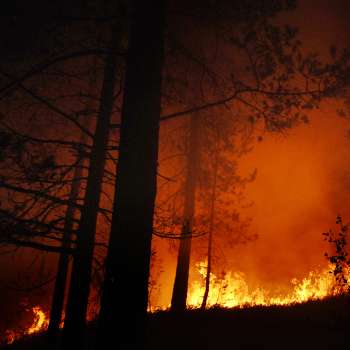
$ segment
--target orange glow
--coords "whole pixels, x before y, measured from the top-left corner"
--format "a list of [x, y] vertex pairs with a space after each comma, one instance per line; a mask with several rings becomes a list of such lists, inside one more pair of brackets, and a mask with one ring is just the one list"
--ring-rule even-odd
[[11, 344], [17, 339], [16, 334], [16, 332], [9, 330], [7, 330], [6, 329], [4, 337], [6, 339], [4, 340], [5, 344]]
[[27, 328], [23, 330], [7, 330], [5, 333], [5, 344], [11, 344], [22, 337], [26, 335], [31, 335], [36, 333], [41, 332], [46, 330], [48, 326], [49, 320], [47, 315], [40, 306], [35, 306], [31, 309], [34, 317], [31, 325]]
[[[284, 304], [332, 295], [333, 292], [324, 290], [332, 283], [324, 253], [331, 253], [329, 244], [323, 240], [322, 233], [334, 227], [336, 215], [341, 215], [346, 223], [350, 220], [348, 205], [350, 200], [349, 173], [345, 165], [350, 153], [350, 144], [345, 132], [349, 128], [348, 120], [341, 119], [334, 113], [335, 105], [328, 105], [323, 108], [322, 115], [319, 111], [310, 116], [310, 124], [297, 127], [289, 131], [287, 136], [266, 134], [261, 142], [256, 142], [252, 151], [245, 155], [239, 160], [238, 173], [245, 177], [257, 167], [257, 178], [244, 189], [244, 198], [241, 207], [236, 207], [227, 200], [224, 205], [228, 215], [237, 208], [242, 218], [251, 218], [249, 233], [258, 235], [257, 240], [243, 244], [229, 244], [230, 237], [235, 235], [235, 230], [222, 231], [218, 225], [214, 226], [214, 245], [212, 270], [217, 282], [222, 281], [222, 270], [229, 281], [225, 295], [232, 293], [237, 280], [241, 281], [238, 289], [241, 296], [235, 296], [235, 301], [227, 301], [233, 299], [232, 295], [221, 299], [220, 305], [242, 305], [248, 300], [250, 304], [256, 304], [255, 300], [263, 298], [263, 304]], [[155, 237], [152, 243], [157, 254], [151, 277], [156, 285], [151, 292], [151, 304], [153, 308], [157, 307], [166, 308], [170, 303], [175, 271], [177, 242], [170, 242]], [[198, 271], [197, 263], [206, 259], [207, 236], [192, 240], [191, 269], [189, 279], [189, 306], [198, 305], [199, 296], [203, 294], [203, 278]], [[216, 303], [215, 286], [211, 287], [213, 295], [209, 301], [210, 306]], [[164, 167], [160, 173], [168, 175], [172, 172]], [[159, 199], [166, 191], [161, 188]], [[217, 213], [216, 220], [220, 222], [221, 218]]]
[[[276, 292], [280, 289], [277, 287], [275, 292], [260, 286], [251, 288], [247, 281], [247, 277], [243, 272], [237, 271], [228, 271], [223, 276], [219, 277], [211, 272], [210, 286], [207, 304], [207, 308], [214, 306], [226, 308], [237, 308], [259, 306], [274, 306], [272, 305], [287, 306], [308, 302], [308, 301], [321, 300], [329, 297], [341, 295], [344, 289], [338, 287], [334, 276], [331, 272], [333, 268], [330, 264], [327, 268], [311, 271], [303, 279], [292, 278], [289, 283], [289, 286], [282, 291]], [[206, 262], [202, 261], [194, 266], [199, 277], [190, 284], [187, 300], [187, 304], [188, 308], [200, 308], [202, 303], [205, 287]], [[169, 309], [171, 305], [158, 305], [149, 307], [150, 312]], [[350, 271], [346, 271], [345, 275], [349, 279]]]
[[37, 333], [46, 329], [49, 321], [45, 313], [40, 307], [41, 306], [35, 306], [37, 307], [33, 307], [34, 319], [33, 323], [27, 331], [26, 333], [29, 334]]
[[[218, 278], [215, 274], [211, 274], [210, 288], [207, 307], [216, 305], [229, 308], [260, 305], [261, 306], [284, 305], [290, 305], [315, 300], [320, 300], [332, 296], [341, 295], [341, 290], [337, 287], [334, 275], [329, 272], [332, 268], [332, 265], [327, 268], [319, 271], [311, 271], [307, 276], [302, 279], [293, 278], [290, 282], [289, 290], [285, 292], [274, 293], [261, 287], [250, 288], [248, 284], [244, 273], [228, 271], [222, 278]], [[190, 287], [188, 299], [188, 306], [196, 308], [200, 307], [204, 293], [204, 281], [206, 269], [206, 262], [201, 262], [196, 265], [199, 273], [203, 278], [192, 283]]]

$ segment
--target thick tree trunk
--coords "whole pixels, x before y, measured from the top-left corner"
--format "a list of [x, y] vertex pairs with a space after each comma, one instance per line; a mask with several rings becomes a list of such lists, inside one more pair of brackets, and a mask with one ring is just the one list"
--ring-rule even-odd
[[172, 296], [171, 305], [171, 310], [179, 312], [186, 310], [186, 303], [188, 287], [188, 282], [190, 262], [191, 246], [191, 236], [193, 228], [193, 220], [195, 212], [195, 200], [196, 186], [198, 177], [199, 165], [199, 134], [200, 130], [199, 125], [199, 116], [193, 115], [190, 120], [190, 126], [189, 143], [187, 157], [187, 170], [185, 183], [183, 223], [180, 243], [178, 255], [175, 279]]
[[68, 297], [63, 334], [63, 349], [84, 349], [84, 344], [86, 324], [86, 317], [90, 287], [96, 225], [99, 207], [100, 194], [103, 178], [108, 138], [114, 98], [114, 91], [116, 76], [117, 49], [119, 42], [120, 32], [117, 24], [112, 34], [111, 50], [106, 59], [103, 82], [101, 93], [99, 111], [91, 153], [89, 170], [83, 208], [81, 214], [80, 223], [77, 235], [77, 242], [73, 262], [70, 286]]
[[96, 349], [118, 348], [123, 349], [142, 349], [145, 345], [145, 331], [147, 314], [149, 269], [151, 253], [151, 243], [156, 186], [160, 109], [161, 103], [161, 82], [163, 58], [164, 0], [156, 0], [151, 3], [144, 1], [134, 1], [133, 4], [126, 72], [120, 138], [120, 147], [113, 215], [108, 254], [106, 262], [106, 272], [101, 303]]
[[215, 156], [213, 174], [214, 177], [213, 180], [211, 198], [210, 207], [210, 211], [208, 239], [207, 260], [207, 267], [205, 283], [205, 290], [201, 306], [201, 309], [205, 309], [207, 304], [208, 294], [209, 296], [210, 282], [210, 278], [212, 262], [212, 252], [213, 238], [213, 234], [215, 215], [216, 188], [217, 184], [218, 162], [218, 158], [216, 154]]

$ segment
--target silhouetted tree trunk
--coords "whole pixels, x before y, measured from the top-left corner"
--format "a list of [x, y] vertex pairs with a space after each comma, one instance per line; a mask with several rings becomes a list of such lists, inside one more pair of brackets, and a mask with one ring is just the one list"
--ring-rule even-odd
[[[62, 318], [63, 307], [65, 294], [69, 263], [69, 254], [63, 251], [59, 256], [57, 272], [51, 305], [50, 316], [50, 320], [48, 328], [48, 335], [50, 343], [55, 342], [59, 331], [59, 328]], [[72, 232], [76, 209], [73, 205], [69, 205], [66, 212], [64, 230], [62, 241], [62, 249], [67, 250], [71, 248]], [[73, 180], [69, 198], [69, 203], [75, 203], [80, 190], [80, 179], [82, 175], [82, 160], [80, 160], [77, 165], [74, 171]]]
[[[65, 220], [64, 231], [62, 239], [62, 253], [60, 253], [57, 268], [57, 272], [52, 299], [51, 306], [48, 330], [48, 336], [51, 344], [56, 342], [59, 329], [62, 319], [65, 296], [67, 288], [67, 281], [70, 255], [66, 251], [72, 248], [71, 242], [73, 238], [72, 230], [73, 230], [76, 211], [75, 204], [79, 195], [81, 187], [81, 179], [83, 175], [84, 155], [78, 154], [77, 162], [74, 170], [69, 198], [69, 204], [66, 211]], [[91, 93], [96, 84], [96, 75], [93, 71], [89, 83], [89, 90]], [[84, 132], [82, 132], [80, 138], [80, 143], [84, 144], [88, 142], [88, 135]], [[87, 110], [90, 110], [91, 103], [87, 105]], [[93, 62], [94, 66], [96, 65], [95, 59]]]
[[193, 115], [190, 120], [190, 124], [189, 143], [187, 155], [186, 177], [185, 182], [183, 224], [181, 233], [182, 237], [179, 248], [176, 271], [171, 303], [171, 309], [174, 311], [184, 311], [186, 308], [186, 303], [188, 287], [188, 282], [190, 262], [191, 246], [191, 238], [193, 227], [193, 220], [195, 212], [195, 201], [196, 187], [198, 179], [199, 165], [199, 137], [200, 125], [199, 116]]
[[212, 254], [213, 234], [215, 214], [216, 189], [217, 184], [218, 166], [218, 157], [216, 153], [215, 155], [213, 173], [213, 180], [211, 197], [210, 208], [209, 227], [208, 238], [207, 261], [207, 267], [205, 283], [205, 290], [201, 306], [202, 310], [206, 308], [209, 293], [210, 285], [210, 277], [212, 261]]
[[84, 349], [83, 341], [85, 337], [86, 317], [90, 287], [93, 255], [96, 225], [99, 207], [100, 193], [102, 185], [111, 117], [114, 99], [114, 92], [116, 77], [117, 48], [119, 43], [120, 33], [119, 26], [116, 24], [112, 34], [110, 52], [106, 58], [103, 81], [100, 100], [100, 105], [92, 148], [90, 158], [90, 163], [83, 208], [81, 212], [80, 223], [77, 234], [77, 242], [73, 262], [70, 286], [68, 297], [63, 334], [63, 349]]
[[142, 349], [145, 345], [145, 333], [148, 299], [148, 285], [151, 251], [151, 244], [156, 187], [160, 111], [161, 103], [161, 81], [163, 60], [164, 0], [156, 0], [151, 3], [144, 1], [133, 1], [132, 14], [125, 80], [120, 139], [119, 157], [113, 215], [108, 254], [106, 262], [106, 272], [102, 296], [96, 349], [118, 348], [127, 349]]

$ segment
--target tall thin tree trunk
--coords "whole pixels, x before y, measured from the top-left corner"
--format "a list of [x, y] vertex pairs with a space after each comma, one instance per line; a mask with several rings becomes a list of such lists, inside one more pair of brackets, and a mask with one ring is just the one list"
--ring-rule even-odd
[[110, 240], [106, 264], [106, 271], [101, 304], [96, 349], [116, 348], [121, 349], [141, 349], [145, 347], [145, 329], [147, 320], [148, 288], [154, 208], [156, 192], [158, 148], [161, 93], [161, 79], [163, 62], [164, 0], [156, 0], [151, 3], [144, 1], [134, 1], [133, 3], [126, 71], [120, 137], [120, 146], [115, 197]]
[[201, 306], [201, 309], [205, 309], [207, 304], [210, 286], [210, 278], [212, 262], [212, 252], [213, 238], [213, 234], [215, 215], [216, 188], [217, 184], [218, 162], [218, 158], [215, 154], [213, 174], [213, 180], [211, 197], [210, 208], [209, 228], [208, 237], [207, 262], [207, 267], [205, 283], [205, 290]]
[[[65, 297], [67, 286], [67, 279], [68, 275], [70, 254], [66, 253], [65, 251], [72, 247], [71, 242], [73, 237], [72, 233], [76, 211], [75, 205], [81, 189], [81, 179], [84, 173], [83, 168], [85, 162], [84, 156], [78, 154], [77, 162], [74, 171], [69, 198], [69, 204], [66, 211], [65, 220], [64, 231], [62, 239], [62, 247], [63, 251], [59, 256], [57, 268], [57, 272], [52, 299], [51, 306], [48, 330], [48, 334], [49, 342], [52, 344], [56, 342], [62, 320]], [[96, 75], [93, 71], [89, 84], [89, 90], [91, 93], [96, 84]], [[88, 135], [84, 132], [82, 132], [80, 138], [80, 143], [84, 144], [88, 142]], [[91, 103], [88, 103], [87, 110], [89, 110]], [[93, 63], [95, 67], [95, 59]]]
[[70, 286], [68, 297], [63, 334], [63, 349], [84, 349], [84, 344], [86, 325], [86, 317], [90, 287], [93, 256], [96, 226], [99, 208], [100, 194], [102, 186], [110, 124], [114, 99], [114, 90], [116, 78], [117, 48], [119, 43], [120, 33], [119, 26], [115, 25], [111, 39], [111, 46], [110, 51], [106, 59], [100, 101], [100, 106], [92, 148], [91, 152], [89, 170], [83, 208], [81, 214], [80, 223], [77, 235], [77, 242], [73, 262]]
[[184, 311], [186, 307], [190, 261], [191, 247], [191, 236], [193, 228], [193, 220], [195, 212], [195, 201], [196, 187], [198, 179], [199, 165], [199, 134], [200, 130], [199, 126], [199, 116], [193, 115], [190, 119], [190, 126], [189, 143], [187, 157], [187, 170], [185, 182], [183, 224], [181, 233], [182, 237], [179, 248], [176, 271], [171, 303], [171, 309], [174, 311]]
[[[59, 256], [56, 279], [55, 282], [53, 295], [51, 304], [50, 319], [48, 330], [48, 336], [51, 343], [56, 341], [59, 332], [60, 322], [61, 324], [66, 286], [69, 263], [69, 254], [63, 251]], [[76, 209], [74, 205], [80, 191], [80, 179], [82, 175], [82, 168], [83, 160], [81, 159], [77, 164], [77, 166], [74, 171], [71, 189], [69, 199], [70, 204], [67, 209], [65, 217], [64, 233], [62, 240], [62, 248], [63, 250], [71, 248], [72, 232]]]

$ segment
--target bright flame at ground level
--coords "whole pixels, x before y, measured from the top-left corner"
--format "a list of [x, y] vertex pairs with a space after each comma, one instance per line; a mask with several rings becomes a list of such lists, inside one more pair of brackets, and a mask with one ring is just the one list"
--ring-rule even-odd
[[[332, 266], [320, 271], [311, 271], [308, 276], [300, 280], [295, 278], [290, 281], [289, 292], [276, 294], [261, 287], [250, 289], [246, 280], [245, 274], [241, 272], [234, 272], [228, 271], [221, 279], [212, 273], [210, 276], [210, 286], [207, 304], [208, 307], [215, 305], [229, 308], [249, 306], [257, 306], [288, 305], [327, 298], [326, 297], [339, 295], [345, 290], [338, 285], [334, 275], [329, 271], [333, 271]], [[196, 308], [201, 306], [202, 301], [205, 289], [204, 284], [204, 279], [206, 275], [206, 262], [201, 262], [196, 266], [203, 280], [193, 282], [190, 287], [187, 301], [189, 306]], [[350, 275], [348, 270], [347, 275]]]
[[16, 340], [24, 336], [25, 335], [29, 335], [43, 331], [47, 329], [49, 321], [49, 319], [45, 312], [44, 312], [40, 306], [36, 306], [32, 308], [32, 310], [34, 317], [33, 321], [30, 327], [23, 331], [17, 331], [7, 330], [5, 333], [5, 343], [10, 344], [14, 342]]
[[[333, 273], [334, 268], [331, 265], [326, 268], [309, 272], [307, 276], [302, 279], [292, 278], [288, 286], [284, 288], [282, 292], [269, 288], [257, 287], [251, 288], [248, 283], [246, 275], [242, 272], [236, 272], [228, 271], [221, 278], [212, 273], [210, 275], [210, 286], [206, 307], [217, 306], [227, 308], [282, 305], [286, 306], [314, 300], [320, 300], [328, 297], [340, 295], [346, 291], [344, 287], [339, 286]], [[187, 299], [187, 306], [190, 308], [200, 308], [205, 290], [206, 262], [204, 261], [196, 264], [195, 268], [200, 277], [190, 284]], [[168, 310], [170, 305], [151, 306], [148, 311]], [[350, 270], [345, 273], [348, 281], [350, 276]]]
[[28, 329], [27, 334], [32, 334], [43, 330], [47, 328], [49, 320], [48, 319], [44, 311], [38, 306], [37, 306], [33, 308], [33, 312], [35, 316], [34, 321], [30, 328]]
[[[339, 287], [334, 275], [330, 272], [334, 269], [330, 266], [320, 271], [312, 271], [304, 278], [299, 280], [295, 278], [290, 281], [289, 292], [283, 293], [275, 293], [262, 287], [250, 288], [244, 273], [229, 271], [219, 278], [215, 274], [211, 273], [210, 278], [210, 288], [206, 307], [217, 306], [229, 308], [256, 306], [289, 305], [315, 300], [320, 300], [327, 297], [340, 295], [344, 292], [344, 288]], [[9, 330], [5, 332], [5, 343], [10, 344], [23, 336], [32, 334], [46, 330], [50, 319], [40, 306], [34, 306], [32, 310], [34, 317], [31, 325], [23, 331], [15, 331]], [[195, 267], [200, 277], [190, 284], [187, 302], [189, 308], [200, 308], [205, 290], [206, 262], [199, 262]], [[150, 307], [148, 311], [167, 310], [169, 306]], [[350, 276], [350, 271], [346, 271], [345, 276], [348, 281]]]

